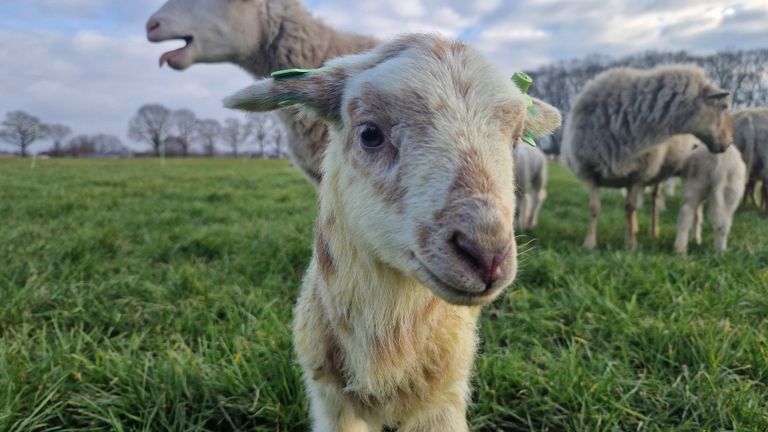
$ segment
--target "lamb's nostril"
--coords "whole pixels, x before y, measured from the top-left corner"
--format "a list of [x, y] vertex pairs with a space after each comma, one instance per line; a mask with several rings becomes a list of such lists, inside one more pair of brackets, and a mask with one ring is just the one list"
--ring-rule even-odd
[[501, 253], [487, 251], [486, 249], [479, 245], [461, 232], [456, 232], [451, 240], [459, 256], [470, 265], [482, 281], [489, 287], [494, 283], [503, 278], [504, 274], [502, 266], [509, 257], [510, 247], [505, 248]]
[[153, 18], [148, 21], [148, 22], [146, 26], [146, 29], [148, 33], [149, 33], [155, 30], [160, 27], [161, 24], [159, 20]]

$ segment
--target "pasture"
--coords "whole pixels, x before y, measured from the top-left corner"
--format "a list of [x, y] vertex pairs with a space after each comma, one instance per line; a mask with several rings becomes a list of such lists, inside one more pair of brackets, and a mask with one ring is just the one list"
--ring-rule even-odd
[[[111, 161], [45, 160], [30, 170], [29, 161], [0, 159], [0, 432], [72, 430], [296, 431], [308, 429], [307, 403], [291, 345], [291, 314], [303, 271], [309, 260], [316, 204], [312, 187], [284, 161], [216, 160], [143, 160]], [[667, 201], [671, 210], [662, 215], [662, 239], [648, 238], [648, 199], [641, 213], [638, 252], [625, 252], [623, 198], [616, 192], [605, 191], [596, 252], [581, 249], [587, 218], [587, 194], [567, 169], [554, 163], [540, 225], [532, 234], [518, 234], [522, 266], [517, 282], [482, 314], [470, 422], [474, 431], [768, 431], [768, 223], [749, 205], [737, 213], [727, 254], [714, 255], [707, 224], [702, 246], [691, 246], [689, 259], [672, 255], [678, 197]]]

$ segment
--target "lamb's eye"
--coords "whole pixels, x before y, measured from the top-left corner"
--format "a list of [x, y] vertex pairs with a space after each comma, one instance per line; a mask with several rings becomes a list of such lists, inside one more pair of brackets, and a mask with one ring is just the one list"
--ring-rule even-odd
[[384, 136], [381, 130], [376, 126], [372, 124], [367, 124], [362, 126], [359, 130], [360, 142], [363, 147], [367, 149], [374, 149], [379, 148], [383, 144], [384, 140]]

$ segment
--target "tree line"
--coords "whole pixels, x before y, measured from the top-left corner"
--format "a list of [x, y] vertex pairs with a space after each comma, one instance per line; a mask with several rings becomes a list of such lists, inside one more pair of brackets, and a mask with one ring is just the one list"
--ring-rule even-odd
[[[570, 109], [572, 102], [587, 82], [600, 73], [614, 67], [650, 68], [661, 64], [678, 63], [694, 63], [703, 67], [712, 81], [733, 93], [734, 107], [768, 106], [768, 49], [753, 50], [728, 50], [709, 55], [692, 55], [685, 51], [671, 52], [647, 52], [616, 58], [599, 55], [592, 55], [579, 59], [559, 61], [528, 72], [535, 80], [530, 93], [559, 108], [565, 116]], [[141, 107], [129, 122], [128, 138], [149, 145], [149, 156], [182, 156], [196, 155], [213, 156], [220, 153], [219, 145], [225, 146], [227, 154], [237, 157], [245, 152], [258, 157], [286, 157], [286, 133], [273, 113], [248, 115], [245, 120], [230, 118], [221, 123], [213, 119], [198, 119], [192, 110], [184, 109], [173, 111], [159, 104], [149, 104]], [[65, 125], [43, 123], [35, 117], [22, 111], [14, 111], [7, 114], [0, 130], [0, 139], [19, 149], [21, 155], [26, 156], [30, 145], [42, 139], [50, 139], [54, 146], [46, 153], [52, 156], [82, 156], [92, 154], [106, 154], [130, 152], [117, 137], [110, 135], [78, 135], [64, 142], [73, 132]], [[541, 142], [544, 151], [558, 154], [562, 133], [561, 129]]]
[[[697, 56], [684, 51], [672, 52], [648, 52], [631, 55], [616, 59], [608, 56], [592, 55], [580, 59], [561, 61], [528, 72], [535, 81], [530, 94], [544, 100], [560, 109], [564, 116], [568, 113], [575, 98], [587, 82], [600, 73], [613, 67], [630, 67], [646, 69], [662, 64], [679, 63], [693, 63], [702, 66], [711, 80], [722, 88], [732, 92], [734, 107], [768, 106], [768, 49], [757, 50], [727, 50], [708, 55]], [[545, 151], [558, 154], [562, 135], [562, 128], [552, 136], [541, 143]]]
[[[137, 142], [147, 144], [150, 149], [146, 152], [135, 152], [125, 146], [119, 137], [107, 134], [81, 135], [74, 136], [71, 128], [62, 124], [49, 124], [24, 111], [7, 112], [5, 119], [0, 125], [0, 139], [15, 148], [22, 157], [29, 156], [29, 147], [40, 140], [51, 140], [52, 146], [41, 154], [53, 157], [91, 157], [162, 156], [185, 157], [194, 155], [210, 157], [223, 154], [235, 157], [247, 156], [277, 158], [286, 157], [286, 133], [273, 113], [261, 113], [248, 115], [244, 120], [229, 118], [222, 123], [214, 119], [199, 119], [190, 109], [171, 110], [159, 104], [147, 104], [138, 109], [137, 113], [129, 120], [128, 137]], [[221, 150], [222, 144], [226, 150]]]

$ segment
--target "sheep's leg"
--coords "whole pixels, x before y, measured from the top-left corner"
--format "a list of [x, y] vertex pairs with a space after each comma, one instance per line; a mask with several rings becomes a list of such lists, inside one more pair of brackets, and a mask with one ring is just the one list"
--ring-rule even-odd
[[627, 224], [625, 239], [625, 244], [627, 249], [632, 250], [636, 248], [637, 244], [637, 233], [638, 229], [637, 214], [637, 209], [636, 205], [638, 197], [643, 191], [643, 185], [633, 185], [628, 188], [628, 193], [625, 204], [625, 209]]
[[532, 206], [531, 213], [528, 223], [529, 228], [535, 228], [538, 223], [539, 214], [542, 206], [547, 194], [545, 189], [543, 188], [533, 193], [533, 202]]
[[426, 414], [417, 417], [406, 422], [398, 428], [398, 432], [431, 432], [435, 431], [448, 432], [469, 432], [464, 406], [449, 406], [451, 407], [440, 408], [433, 410]]
[[763, 216], [768, 216], [768, 180], [763, 180], [762, 183], [762, 187], [761, 206], [763, 214]]
[[663, 197], [661, 185], [660, 183], [656, 183], [653, 187], [652, 197], [651, 232], [651, 236], [655, 238], [659, 238], [660, 234], [659, 219], [660, 202], [663, 201]]
[[519, 230], [524, 231], [528, 229], [527, 220], [528, 222], [529, 208], [529, 197], [527, 193], [523, 193], [518, 195], [517, 212], [517, 222]]
[[697, 207], [694, 215], [694, 219], [693, 223], [692, 230], [694, 237], [694, 239], [697, 245], [702, 245], [702, 235], [703, 213], [703, 204], [699, 203]]
[[671, 197], [675, 196], [676, 188], [676, 177], [672, 177], [665, 181], [665, 195], [669, 197]]
[[587, 234], [584, 243], [584, 247], [591, 250], [595, 248], [597, 243], [597, 223], [599, 214], [601, 209], [600, 194], [598, 186], [594, 184], [588, 184], [589, 192], [589, 205], [590, 217]]
[[353, 408], [346, 406], [340, 390], [333, 385], [314, 381], [311, 378], [306, 380], [308, 383], [308, 388], [310, 396], [310, 409], [313, 422], [312, 431], [317, 432], [335, 431], [342, 432], [381, 432], [383, 425], [372, 427], [363, 419], [353, 414]]
[[686, 199], [681, 206], [677, 225], [677, 233], [675, 243], [675, 252], [683, 255], [687, 255], [689, 236], [694, 220], [698, 205], [698, 203], [692, 202]]
[[714, 238], [714, 247], [716, 252], [724, 252], [727, 247], [727, 239], [731, 226], [731, 219], [729, 216], [727, 207], [724, 198], [719, 190], [716, 194], [710, 205], [709, 215], [713, 230]]

